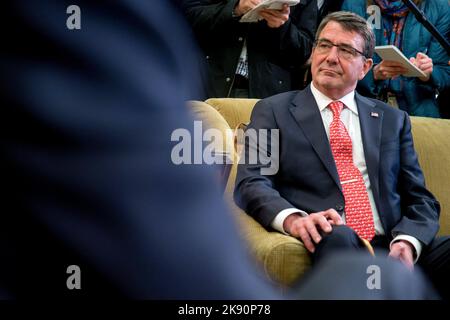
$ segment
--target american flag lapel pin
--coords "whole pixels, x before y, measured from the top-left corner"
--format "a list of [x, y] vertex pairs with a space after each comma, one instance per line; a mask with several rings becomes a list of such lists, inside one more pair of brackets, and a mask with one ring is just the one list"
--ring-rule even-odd
[[379, 114], [376, 112], [371, 112], [371, 116], [377, 118], [379, 117]]

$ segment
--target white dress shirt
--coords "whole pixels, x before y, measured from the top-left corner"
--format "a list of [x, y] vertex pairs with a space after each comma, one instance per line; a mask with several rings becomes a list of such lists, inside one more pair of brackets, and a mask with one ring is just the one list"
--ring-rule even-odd
[[317, 6], [319, 10], [320, 10], [324, 3], [324, 0], [317, 0]]
[[[355, 91], [353, 91], [338, 100], [342, 102], [345, 106], [341, 113], [341, 119], [349, 134], [352, 141], [353, 152], [353, 161], [355, 165], [361, 173], [367, 190], [370, 204], [372, 210], [376, 235], [384, 235], [385, 233], [375, 204], [365, 159], [359, 119], [357, 106], [355, 98]], [[333, 119], [332, 111], [327, 107], [333, 100], [329, 98], [322, 93], [311, 83], [310, 87], [319, 109], [327, 136], [329, 140], [329, 127]], [[309, 214], [296, 208], [289, 208], [279, 212], [270, 225], [278, 231], [287, 234], [283, 228], [284, 220], [291, 214], [296, 213], [306, 217]], [[414, 247], [416, 251], [415, 263], [417, 261], [422, 249], [422, 245], [419, 240], [411, 236], [402, 234], [397, 234], [391, 243], [400, 240], [405, 240], [411, 243]], [[345, 212], [342, 217], [345, 224]]]

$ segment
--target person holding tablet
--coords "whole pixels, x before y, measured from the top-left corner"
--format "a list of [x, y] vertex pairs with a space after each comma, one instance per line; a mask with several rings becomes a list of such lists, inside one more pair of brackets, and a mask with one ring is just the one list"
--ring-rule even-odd
[[[358, 88], [363, 94], [378, 98], [409, 113], [414, 116], [441, 117], [437, 101], [437, 95], [450, 87], [450, 75], [449, 56], [438, 42], [416, 18], [401, 0], [345, 0], [341, 9], [353, 12], [367, 19], [370, 17], [368, 7], [372, 5], [378, 6], [381, 17], [380, 25], [374, 24], [373, 30], [376, 37], [376, 45], [394, 45], [400, 49], [406, 57], [427, 75], [422, 77], [404, 77], [405, 69], [398, 63], [392, 61], [382, 60], [377, 56], [374, 57], [374, 67], [358, 85]], [[450, 27], [450, 15], [448, 2], [444, 0], [429, 1], [425, 0], [415, 0], [416, 4], [424, 13], [441, 34], [447, 34]]]

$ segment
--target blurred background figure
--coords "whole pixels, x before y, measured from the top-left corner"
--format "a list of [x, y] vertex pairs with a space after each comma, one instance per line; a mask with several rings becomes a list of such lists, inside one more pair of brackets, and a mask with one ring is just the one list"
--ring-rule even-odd
[[[68, 1], [6, 1], [3, 8], [8, 15], [1, 21], [5, 48], [1, 53], [3, 124], [1, 137], [2, 159], [2, 219], [0, 226], [0, 297], [7, 298], [124, 297], [154, 299], [271, 299], [278, 297], [261, 278], [242, 247], [232, 219], [222, 204], [219, 190], [213, 182], [212, 171], [206, 166], [175, 166], [171, 159], [171, 133], [178, 128], [190, 128], [192, 122], [184, 105], [186, 97], [197, 89], [195, 85], [199, 80], [192, 64], [196, 49], [186, 32], [188, 26], [172, 1], [118, 1], [103, 3], [92, 1], [77, 1], [81, 14], [81, 29], [69, 30], [66, 25]], [[70, 265], [78, 265], [81, 271], [81, 290], [69, 290], [65, 284], [69, 276], [66, 271]]]
[[[427, 75], [423, 78], [409, 77], [404, 77], [405, 69], [395, 62], [391, 61], [382, 61], [376, 54], [374, 58], [374, 67], [358, 85], [358, 89], [365, 95], [376, 97], [394, 106], [406, 111], [412, 116], [440, 117], [439, 107], [437, 101], [437, 95], [450, 87], [450, 75], [449, 56], [441, 45], [416, 18], [401, 0], [345, 0], [341, 9], [356, 13], [363, 17], [368, 18], [367, 7], [371, 5], [378, 5], [382, 14], [380, 28], [374, 28], [376, 39], [376, 45], [395, 45], [420, 69]], [[414, 0], [415, 4], [422, 10], [427, 18], [437, 29], [444, 36], [448, 34], [450, 27], [450, 13], [448, 0]]]

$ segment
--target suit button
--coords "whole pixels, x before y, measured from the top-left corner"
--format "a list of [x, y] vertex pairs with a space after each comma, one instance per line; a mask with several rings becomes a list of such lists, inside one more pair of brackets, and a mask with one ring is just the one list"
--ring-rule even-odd
[[230, 82], [231, 80], [232, 79], [228, 77], [224, 80], [226, 80], [226, 82]]
[[243, 37], [239, 37], [238, 40], [240, 42], [244, 41], [243, 40]]
[[344, 207], [342, 204], [337, 204], [335, 207], [337, 211], [343, 211]]

